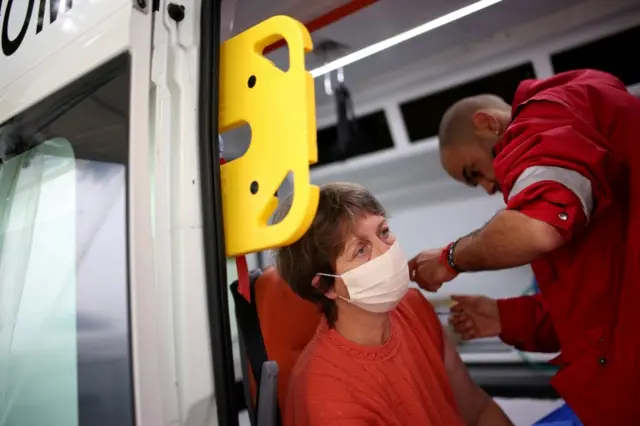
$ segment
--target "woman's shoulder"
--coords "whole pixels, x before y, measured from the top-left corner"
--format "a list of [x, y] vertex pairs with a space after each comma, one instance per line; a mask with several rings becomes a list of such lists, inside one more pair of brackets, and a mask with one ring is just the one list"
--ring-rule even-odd
[[434, 308], [419, 289], [411, 288], [407, 293], [397, 308], [395, 314], [411, 333], [418, 334], [420, 338], [424, 337], [435, 342], [439, 350], [443, 352], [443, 331], [441, 322], [436, 313]]
[[409, 311], [417, 315], [421, 316], [423, 321], [427, 317], [432, 320], [438, 320], [437, 316], [433, 307], [420, 290], [416, 288], [410, 288], [399, 305], [398, 308], [399, 311]]

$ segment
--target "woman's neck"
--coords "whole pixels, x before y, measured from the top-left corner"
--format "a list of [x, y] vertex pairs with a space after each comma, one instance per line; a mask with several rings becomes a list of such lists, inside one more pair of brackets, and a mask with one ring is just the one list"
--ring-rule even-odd
[[354, 306], [349, 305], [340, 310], [335, 326], [336, 331], [346, 339], [357, 344], [365, 346], [380, 346], [388, 341], [390, 334], [390, 322], [388, 313], [374, 313], [363, 310]]

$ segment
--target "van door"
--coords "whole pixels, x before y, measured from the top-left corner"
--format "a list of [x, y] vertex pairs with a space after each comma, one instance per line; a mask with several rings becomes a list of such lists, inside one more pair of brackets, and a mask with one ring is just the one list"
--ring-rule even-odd
[[0, 193], [0, 328], [0, 425], [159, 425], [167, 423], [163, 407], [162, 371], [158, 366], [157, 304], [154, 289], [149, 160], [149, 82], [152, 28], [151, 2], [134, 2], [130, 0], [22, 1], [0, 1], [3, 40], [0, 61]]

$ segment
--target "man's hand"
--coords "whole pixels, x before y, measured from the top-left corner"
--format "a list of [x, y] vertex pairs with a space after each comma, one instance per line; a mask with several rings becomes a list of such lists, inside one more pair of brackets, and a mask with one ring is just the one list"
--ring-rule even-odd
[[445, 265], [441, 263], [440, 259], [443, 249], [436, 249], [426, 250], [422, 252], [409, 261], [410, 278], [414, 281], [423, 289], [432, 292], [437, 292], [444, 282], [448, 282], [455, 278], [457, 274], [451, 272]]
[[500, 318], [497, 301], [483, 296], [452, 296], [452, 299], [457, 303], [451, 307], [451, 315], [448, 322], [453, 326], [456, 332], [465, 340], [469, 340], [477, 338], [494, 337], [499, 336], [501, 332]]

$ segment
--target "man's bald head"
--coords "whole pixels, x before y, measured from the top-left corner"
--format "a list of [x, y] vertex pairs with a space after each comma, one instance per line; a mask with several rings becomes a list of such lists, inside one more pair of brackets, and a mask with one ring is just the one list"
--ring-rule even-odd
[[500, 189], [493, 168], [494, 153], [493, 148], [505, 132], [510, 121], [511, 107], [499, 97], [492, 95], [478, 95], [460, 100], [448, 109], [441, 120], [439, 133], [440, 156], [443, 167], [451, 177], [470, 186], [482, 186], [490, 195]]
[[440, 149], [446, 148], [450, 148], [476, 140], [477, 123], [474, 123], [474, 116], [479, 112], [486, 112], [488, 116], [497, 115], [496, 119], [499, 120], [510, 113], [511, 108], [504, 100], [497, 96], [489, 94], [483, 94], [462, 99], [451, 106], [444, 114], [439, 127], [439, 141]]

